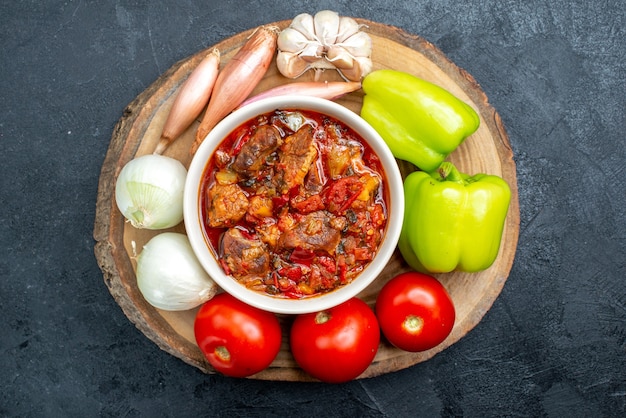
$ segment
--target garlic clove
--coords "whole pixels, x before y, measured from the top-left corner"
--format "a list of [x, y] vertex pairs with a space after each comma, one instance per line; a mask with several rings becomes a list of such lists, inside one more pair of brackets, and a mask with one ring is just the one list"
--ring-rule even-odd
[[312, 40], [316, 40], [314, 22], [313, 16], [307, 13], [303, 13], [296, 16], [291, 22], [289, 27], [302, 33], [307, 39]]
[[305, 46], [298, 54], [301, 58], [309, 62], [313, 62], [317, 61], [324, 56], [324, 47], [316, 42], [311, 42]]
[[349, 69], [353, 68], [353, 64], [354, 60], [351, 54], [347, 50], [340, 46], [334, 45], [330, 47], [329, 46], [326, 56], [329, 62], [331, 62], [336, 68], [341, 69]]
[[370, 36], [366, 33], [361, 31], [354, 34], [342, 42], [337, 44], [339, 45], [347, 50], [352, 56], [357, 57], [370, 57], [372, 52], [372, 41]]
[[279, 50], [286, 52], [295, 53], [303, 50], [309, 46], [311, 42], [309, 40], [303, 33], [295, 29], [289, 27], [281, 31], [277, 39], [277, 46]]
[[371, 72], [372, 72], [373, 68], [373, 63], [370, 57], [357, 57], [359, 56], [355, 57], [355, 65], [356, 63], [360, 67], [361, 77], [364, 77]]
[[324, 10], [317, 13], [314, 18], [314, 23], [315, 33], [320, 41], [324, 46], [328, 46], [332, 45], [336, 42], [339, 31], [340, 16], [336, 12], [328, 10]]
[[336, 66], [325, 57], [324, 57], [310, 63], [310, 67], [323, 70], [328, 69], [336, 69]]
[[360, 80], [372, 71], [373, 67], [372, 61], [367, 57], [354, 57], [353, 65], [352, 68], [338, 69], [341, 75], [346, 79], [350, 81], [358, 81]]
[[277, 55], [276, 60], [277, 67], [280, 73], [286, 77], [291, 78], [296, 78], [300, 76], [310, 68], [311, 68], [310, 63], [300, 58], [300, 56], [296, 53], [281, 51], [279, 51]]
[[335, 43], [341, 43], [346, 39], [359, 32], [361, 26], [352, 18], [343, 16], [340, 19], [338, 31], [338, 35]]

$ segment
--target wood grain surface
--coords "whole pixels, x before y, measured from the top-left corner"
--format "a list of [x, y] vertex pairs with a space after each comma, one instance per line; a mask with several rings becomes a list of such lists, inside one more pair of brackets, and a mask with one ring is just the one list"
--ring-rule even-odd
[[[399, 350], [382, 341], [373, 363], [359, 378], [365, 378], [399, 370], [427, 360], [458, 341], [478, 324], [500, 293], [506, 281], [514, 260], [519, 232], [519, 206], [515, 164], [505, 129], [496, 111], [491, 107], [486, 96], [471, 75], [459, 68], [432, 44], [419, 37], [380, 23], [358, 19], [372, 38], [374, 69], [390, 68], [407, 72], [442, 86], [472, 106], [480, 114], [481, 126], [449, 158], [460, 170], [469, 174], [484, 173], [500, 175], [510, 184], [512, 197], [499, 256], [489, 269], [478, 273], [449, 273], [436, 276], [446, 286], [455, 304], [457, 317], [452, 333], [441, 345], [423, 353], [410, 353]], [[195, 343], [192, 329], [195, 311], [169, 312], [158, 310], [145, 301], [137, 288], [135, 273], [135, 257], [150, 238], [161, 231], [137, 230], [127, 223], [117, 208], [114, 199], [115, 182], [122, 167], [136, 156], [152, 153], [159, 139], [160, 133], [177, 91], [192, 70], [208, 52], [217, 47], [222, 55], [222, 67], [252, 33], [252, 29], [227, 39], [175, 64], [126, 107], [112, 135], [111, 141], [100, 175], [94, 231], [95, 253], [107, 287], [129, 320], [160, 348], [207, 373], [214, 373]], [[281, 351], [269, 368], [251, 378], [267, 380], [302, 381], [314, 380], [296, 366], [290, 352], [285, 331]], [[381, 287], [397, 273], [409, 270], [397, 250], [382, 274], [359, 296], [372, 306]], [[179, 159], [187, 167], [191, 159], [189, 152], [198, 124], [197, 120], [164, 154]], [[290, 81], [278, 73], [273, 64], [253, 94]], [[362, 100], [362, 91], [340, 98], [338, 102], [355, 112], [359, 112]], [[322, 78], [328, 80], [341, 80], [335, 71], [326, 71]], [[283, 327], [287, 331], [293, 317], [279, 316]], [[410, 164], [398, 161], [404, 175], [414, 169]], [[185, 233], [184, 224], [169, 230]], [[284, 29], [290, 21], [271, 23]], [[312, 74], [306, 74], [297, 81], [312, 79]]]

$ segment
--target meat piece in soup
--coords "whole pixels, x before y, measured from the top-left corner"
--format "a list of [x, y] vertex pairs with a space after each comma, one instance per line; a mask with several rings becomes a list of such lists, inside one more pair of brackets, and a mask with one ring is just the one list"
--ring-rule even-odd
[[313, 251], [324, 251], [330, 254], [334, 254], [341, 239], [341, 229], [345, 224], [345, 222], [338, 222], [336, 218], [325, 211], [316, 211], [299, 218], [292, 228], [283, 232], [280, 239], [279, 245], [283, 245], [286, 248], [300, 248]]
[[260, 125], [246, 142], [242, 146], [240, 151], [232, 165], [232, 169], [246, 178], [252, 178], [257, 176], [259, 171], [264, 167], [267, 159], [276, 149], [279, 145], [281, 139], [279, 131], [274, 127], [270, 125]]
[[288, 193], [295, 186], [302, 185], [307, 174], [317, 154], [317, 150], [314, 143], [313, 130], [311, 125], [305, 124], [295, 133], [287, 137], [279, 149], [278, 177], [278, 190], [280, 194]]
[[247, 197], [243, 190], [236, 184], [223, 184], [215, 183], [209, 190], [207, 197], [208, 201], [207, 203], [208, 213], [207, 221], [208, 225], [214, 228], [223, 227], [230, 227], [235, 225], [246, 213], [249, 206], [249, 202]]
[[238, 228], [229, 228], [223, 236], [221, 245], [222, 247], [223, 260], [233, 276], [237, 278], [243, 278], [249, 276], [264, 276], [269, 272], [270, 258], [269, 252], [266, 245], [259, 239], [255, 237], [247, 236]]

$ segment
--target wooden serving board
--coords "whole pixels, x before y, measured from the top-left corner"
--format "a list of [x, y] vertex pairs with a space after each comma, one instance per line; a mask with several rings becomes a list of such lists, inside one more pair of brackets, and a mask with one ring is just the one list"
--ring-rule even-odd
[[[512, 197], [499, 256], [489, 269], [478, 273], [452, 273], [436, 275], [448, 290], [455, 304], [457, 318], [452, 332], [442, 344], [426, 352], [410, 353], [396, 349], [383, 340], [372, 364], [359, 378], [365, 378], [399, 370], [429, 359], [458, 341], [478, 324], [501, 291], [513, 264], [519, 232], [519, 207], [515, 163], [505, 130], [500, 118], [473, 77], [458, 67], [433, 45], [420, 37], [380, 23], [358, 19], [372, 38], [374, 69], [389, 68], [408, 72], [442, 86], [472, 106], [480, 114], [481, 126], [448, 158], [462, 171], [470, 174], [485, 173], [502, 176], [511, 185]], [[116, 179], [122, 167], [133, 158], [154, 152], [160, 133], [175, 96], [182, 83], [205, 55], [214, 48], [220, 49], [223, 66], [252, 33], [252, 29], [223, 41], [177, 63], [127, 106], [114, 130], [100, 176], [94, 232], [96, 257], [104, 276], [104, 282], [125, 314], [136, 327], [162, 349], [207, 373], [214, 373], [197, 346], [193, 334], [193, 323], [196, 310], [180, 312], [167, 312], [154, 308], [144, 300], [136, 285], [135, 258], [149, 239], [161, 231], [137, 230], [127, 223], [116, 207], [114, 195]], [[287, 333], [292, 317], [279, 316], [284, 329], [282, 349], [270, 368], [251, 377], [266, 380], [309, 381], [314, 380], [297, 367], [289, 350]], [[380, 288], [393, 276], [409, 269], [397, 250], [381, 275], [359, 296], [373, 307]], [[163, 154], [179, 159], [188, 167], [191, 159], [189, 151], [198, 125], [197, 121]], [[252, 94], [292, 81], [283, 77], [273, 65]], [[341, 98], [338, 102], [358, 113], [362, 102], [362, 91]], [[336, 71], [326, 71], [322, 78], [328, 80], [341, 80]], [[410, 164], [398, 161], [404, 175], [414, 169]], [[289, 21], [271, 23], [281, 28], [288, 27]], [[182, 224], [170, 230], [185, 233]], [[306, 74], [297, 81], [312, 79], [312, 74]]]

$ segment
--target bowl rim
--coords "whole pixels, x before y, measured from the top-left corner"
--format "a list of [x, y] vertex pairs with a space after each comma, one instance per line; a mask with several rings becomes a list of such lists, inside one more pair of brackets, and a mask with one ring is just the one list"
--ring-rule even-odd
[[[258, 100], [235, 110], [218, 123], [207, 135], [197, 150], [190, 163], [184, 189], [183, 209], [185, 229], [194, 253], [203, 268], [222, 290], [250, 305], [260, 309], [280, 314], [304, 314], [328, 309], [356, 296], [375, 280], [387, 264], [395, 251], [399, 239], [404, 213], [404, 197], [402, 177], [397, 163], [389, 148], [377, 131], [356, 113], [344, 106], [333, 101], [316, 97], [285, 95]], [[200, 184], [207, 162], [221, 141], [239, 126], [254, 117], [277, 109], [315, 111], [335, 118], [357, 132], [370, 146], [380, 160], [385, 173], [389, 196], [387, 225], [384, 238], [374, 259], [357, 278], [348, 284], [328, 293], [303, 299], [278, 298], [249, 289], [230, 276], [224, 273], [206, 240], [200, 209]]]

